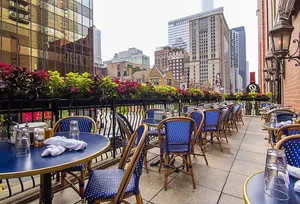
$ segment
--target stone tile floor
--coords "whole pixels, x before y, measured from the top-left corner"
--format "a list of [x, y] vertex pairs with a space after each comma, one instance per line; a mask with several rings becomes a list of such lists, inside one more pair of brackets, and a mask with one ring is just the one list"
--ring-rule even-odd
[[[266, 131], [262, 130], [260, 117], [244, 117], [244, 121], [245, 125], [239, 124], [238, 126], [239, 132], [233, 131], [232, 136], [228, 136], [228, 145], [224, 138], [222, 142], [224, 151], [220, 152], [219, 145], [208, 145], [206, 154], [208, 160], [209, 166], [205, 165], [204, 158], [199, 156], [193, 159], [193, 168], [195, 176], [196, 189], [192, 189], [191, 177], [181, 173], [173, 174], [169, 179], [168, 188], [166, 192], [163, 188], [163, 173], [158, 173], [158, 167], [151, 167], [148, 174], [144, 171], [140, 181], [140, 189], [145, 203], [165, 204], [169, 203], [184, 204], [202, 203], [206, 204], [210, 203], [227, 204], [236, 204], [243, 203], [242, 187], [247, 177], [259, 171], [263, 171], [266, 151], [270, 146], [264, 138], [267, 136]], [[69, 188], [54, 195], [53, 203], [58, 204], [80, 203], [80, 197], [71, 189]], [[158, 149], [152, 149], [148, 155], [148, 159], [157, 160]], [[131, 203], [135, 203], [134, 197], [127, 200]], [[30, 203], [39, 203], [37, 200]]]

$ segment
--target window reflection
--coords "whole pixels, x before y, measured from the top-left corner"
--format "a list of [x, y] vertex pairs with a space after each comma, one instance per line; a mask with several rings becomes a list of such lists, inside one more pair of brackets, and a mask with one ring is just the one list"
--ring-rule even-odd
[[[92, 0], [70, 0], [66, 1], [58, 0], [46, 0], [42, 1], [36, 0], [31, 0], [29, 4], [22, 1], [13, 1], [11, 6], [8, 0], [7, 3], [0, 3], [1, 9], [1, 25], [0, 30], [1, 34], [0, 41], [0, 60], [6, 63], [20, 66], [29, 67], [33, 70], [40, 69], [48, 69], [57, 70], [64, 74], [70, 71], [85, 71], [92, 72], [93, 68], [92, 37], [92, 28], [93, 23], [92, 16]], [[15, 7], [22, 9], [21, 13], [18, 9], [13, 10], [9, 9]]]

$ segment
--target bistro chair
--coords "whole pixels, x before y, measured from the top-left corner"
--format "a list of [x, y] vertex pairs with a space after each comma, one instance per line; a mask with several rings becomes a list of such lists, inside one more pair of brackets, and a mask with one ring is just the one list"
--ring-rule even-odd
[[239, 105], [239, 109], [236, 116], [236, 121], [239, 122], [237, 123], [242, 122], [243, 126], [244, 124], [243, 117], [243, 113], [242, 104], [237, 104]]
[[220, 130], [220, 134], [221, 132], [223, 133], [227, 143], [228, 143], [228, 141], [226, 133], [226, 129], [228, 128], [231, 136], [231, 132], [229, 127], [228, 120], [230, 109], [226, 107], [224, 107], [219, 109], [221, 112], [221, 117]]
[[[184, 117], [174, 117], [165, 119], [161, 122], [158, 128], [158, 134], [160, 149], [160, 162], [159, 173], [163, 164], [164, 168], [164, 189], [167, 190], [168, 176], [172, 174], [172, 173], [176, 171], [180, 171], [191, 176], [194, 190], [196, 188], [192, 166], [191, 154], [191, 150], [193, 142], [192, 139], [192, 135], [196, 135], [197, 128], [196, 123], [192, 118]], [[183, 161], [182, 165], [176, 167], [173, 165], [176, 157], [181, 157]], [[165, 130], [165, 134], [164, 139], [162, 138], [161, 131], [163, 129]], [[163, 161], [163, 154], [165, 154], [165, 158]], [[185, 172], [184, 167], [188, 168]]]
[[144, 119], [154, 119], [155, 113], [156, 111], [160, 112], [164, 112], [162, 113], [166, 112], [162, 109], [158, 109], [154, 108], [153, 109], [149, 109], [145, 111], [144, 115]]
[[271, 117], [273, 113], [277, 115], [279, 114], [283, 116], [279, 118], [280, 122], [285, 120], [287, 115], [293, 115], [294, 113], [293, 111], [287, 110], [274, 109], [270, 111], [269, 111], [265, 121], [266, 123], [269, 122], [270, 122]]
[[[87, 185], [84, 193], [84, 197], [89, 203], [93, 203], [108, 202], [115, 204], [124, 203], [130, 203], [124, 200], [132, 196], [136, 196], [136, 202], [139, 204], [143, 203], [139, 187], [139, 183], [140, 177], [142, 173], [142, 167], [145, 154], [145, 147], [146, 143], [147, 131], [148, 127], [145, 125], [140, 125], [137, 129], [132, 135], [125, 149], [125, 151], [119, 163], [118, 169], [93, 170]], [[130, 159], [130, 163], [126, 165], [133, 148], [135, 148], [134, 154]], [[125, 164], [127, 167], [125, 170]]]
[[230, 118], [230, 122], [233, 130], [235, 128], [237, 131], [238, 132], [237, 122], [238, 120], [237, 116], [239, 111], [241, 108], [242, 107], [238, 104], [235, 104], [232, 109], [232, 113], [231, 115], [232, 117]]
[[186, 105], [182, 107], [182, 112], [187, 115], [191, 113], [189, 111], [190, 109], [194, 110], [195, 108], [195, 106], [187, 105]]
[[[83, 197], [85, 182], [86, 170], [90, 175], [91, 171], [91, 161], [84, 163], [61, 171], [61, 183], [64, 187], [67, 183], [79, 194], [82, 199]], [[53, 129], [54, 132], [69, 132], [70, 122], [72, 120], [76, 120], [78, 121], [78, 125], [80, 132], [91, 133], [91, 132], [96, 133], [97, 131], [97, 127], [96, 123], [92, 118], [85, 116], [68, 116], [70, 117], [65, 117], [59, 120], [54, 124]], [[67, 177], [67, 173], [71, 175], [78, 180], [79, 184], [79, 188], [76, 187], [74, 183], [70, 181]], [[79, 177], [73, 172], [80, 172], [80, 176]]]
[[[126, 117], [122, 114], [117, 112], [116, 115], [117, 120], [119, 127], [122, 138], [122, 147], [121, 158], [124, 153], [128, 142], [130, 140], [131, 136], [133, 133], [134, 132], [132, 127], [130, 123]], [[148, 148], [146, 148], [144, 159], [144, 165], [147, 172], [148, 174], [148, 167], [147, 156], [147, 152]], [[147, 139], [147, 144], [148, 142], [148, 137]]]
[[300, 134], [300, 124], [290, 124], [292, 125], [287, 125], [280, 128], [277, 133], [276, 136], [277, 137], [272, 137], [272, 147], [274, 147], [278, 141], [280, 141], [283, 137], [284, 136], [288, 136]]
[[[216, 137], [218, 141], [221, 151], [223, 151], [220, 139], [220, 129], [221, 115], [221, 111], [217, 109], [209, 109], [211, 110], [207, 110], [204, 112], [205, 116], [204, 124], [202, 128], [202, 131], [204, 134], [206, 141], [208, 141], [207, 138], [207, 134], [210, 134], [210, 143], [212, 144], [214, 143], [213, 138]], [[204, 148], [205, 152], [206, 150], [206, 146]]]
[[[192, 139], [193, 143], [192, 148], [192, 154], [194, 155], [203, 156], [205, 160], [207, 166], [208, 164], [208, 163], [203, 147], [204, 146], [206, 145], [206, 141], [202, 136], [202, 129], [204, 122], [204, 116], [203, 112], [199, 111], [194, 111], [190, 113], [188, 117], [192, 118], [196, 123], [196, 127], [197, 129], [194, 136], [193, 134], [192, 137], [193, 137]], [[194, 147], [196, 144], [200, 147], [201, 151], [201, 153], [198, 153], [198, 154], [194, 152]]]
[[276, 144], [275, 149], [277, 149], [284, 150], [286, 155], [287, 163], [292, 166], [300, 168], [300, 156], [299, 158], [300, 152], [300, 136], [299, 134], [297, 135], [290, 136], [282, 139]]

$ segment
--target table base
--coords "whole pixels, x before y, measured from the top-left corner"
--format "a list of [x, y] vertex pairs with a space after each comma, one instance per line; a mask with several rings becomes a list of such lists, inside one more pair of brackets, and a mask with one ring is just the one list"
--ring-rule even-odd
[[49, 173], [41, 175], [41, 179], [40, 192], [40, 198], [44, 204], [52, 204], [53, 197], [52, 190], [52, 178], [51, 173]]

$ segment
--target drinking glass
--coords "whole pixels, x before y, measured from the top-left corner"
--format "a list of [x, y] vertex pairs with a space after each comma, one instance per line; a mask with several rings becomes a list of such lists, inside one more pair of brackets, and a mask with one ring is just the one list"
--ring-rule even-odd
[[70, 139], [74, 139], [79, 140], [79, 136], [80, 132], [78, 125], [78, 121], [76, 120], [71, 120], [70, 123], [70, 128], [69, 137]]
[[290, 198], [289, 193], [289, 182], [290, 184], [287, 168], [286, 157], [284, 152], [280, 150], [274, 149], [269, 149], [268, 151], [267, 149], [266, 163], [264, 175], [265, 183], [264, 193], [275, 199], [284, 201], [289, 199]]
[[26, 130], [28, 129], [18, 129], [17, 131], [15, 147], [16, 149], [16, 156], [19, 157], [26, 156], [30, 155], [30, 136], [28, 131]]

